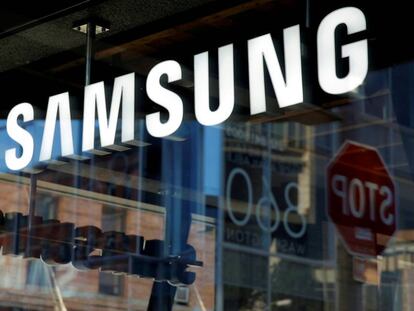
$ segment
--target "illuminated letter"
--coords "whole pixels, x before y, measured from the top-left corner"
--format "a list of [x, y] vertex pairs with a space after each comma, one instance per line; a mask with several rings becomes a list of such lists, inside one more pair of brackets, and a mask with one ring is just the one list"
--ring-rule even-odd
[[85, 87], [83, 126], [83, 134], [82, 151], [94, 150], [95, 124], [95, 103], [97, 108], [101, 147], [110, 147], [114, 145], [120, 106], [122, 100], [122, 122], [121, 141], [124, 143], [134, 140], [135, 102], [135, 74], [131, 73], [116, 78], [114, 81], [109, 119], [108, 120], [107, 113], [104, 84], [103, 82], [92, 84]]
[[286, 79], [284, 79], [281, 68], [273, 43], [271, 35], [267, 34], [248, 41], [249, 82], [250, 90], [250, 103], [251, 115], [266, 112], [266, 100], [264, 67], [264, 63], [266, 63], [273, 87], [278, 103], [281, 108], [297, 104], [303, 102], [303, 93], [302, 76], [300, 30], [299, 24], [288, 28], [284, 29], [284, 45], [285, 67]]
[[177, 81], [182, 78], [182, 73], [180, 65], [175, 61], [165, 61], [153, 67], [148, 75], [146, 86], [148, 97], [153, 101], [167, 110], [169, 114], [168, 122], [162, 122], [160, 118], [160, 112], [153, 113], [146, 116], [146, 124], [148, 132], [155, 137], [164, 137], [172, 134], [180, 127], [183, 117], [183, 103], [180, 97], [176, 94], [164, 88], [160, 84], [160, 79], [164, 74], [167, 75], [168, 83]]
[[219, 106], [215, 111], [211, 111], [209, 105], [209, 66], [208, 51], [194, 56], [194, 81], [195, 103], [195, 114], [197, 119], [201, 124], [209, 126], [219, 124], [227, 120], [233, 111], [234, 103], [234, 70], [233, 49], [233, 45], [232, 44], [219, 48]]
[[342, 24], [346, 25], [348, 35], [360, 32], [366, 30], [366, 22], [365, 17], [362, 11], [353, 7], [347, 7], [335, 11], [329, 14], [322, 20], [317, 33], [318, 73], [319, 84], [326, 93], [333, 94], [342, 94], [353, 90], [364, 82], [368, 69], [368, 44], [366, 39], [344, 45], [341, 47], [340, 58], [349, 58], [349, 71], [346, 77], [339, 78], [336, 72], [335, 29]]
[[9, 136], [15, 141], [21, 145], [22, 149], [22, 153], [20, 157], [17, 156], [17, 152], [16, 148], [6, 150], [5, 157], [5, 161], [8, 168], [12, 170], [19, 170], [25, 168], [30, 162], [32, 158], [34, 149], [34, 143], [32, 135], [18, 124], [18, 119], [21, 114], [23, 117], [23, 122], [33, 121], [34, 117], [34, 111], [32, 105], [28, 103], [22, 103], [15, 106], [10, 112], [8, 116], [7, 121], [6, 129]]
[[68, 92], [49, 97], [49, 99], [44, 129], [40, 154], [39, 161], [47, 161], [51, 159], [54, 137], [57, 115], [59, 109], [60, 131], [61, 155], [66, 156], [73, 155], [74, 151], [70, 109], [69, 94]]

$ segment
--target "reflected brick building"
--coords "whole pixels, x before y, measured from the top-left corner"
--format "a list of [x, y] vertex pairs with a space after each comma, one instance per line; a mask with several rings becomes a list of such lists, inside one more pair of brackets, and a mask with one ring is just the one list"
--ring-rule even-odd
[[[76, 269], [70, 264], [50, 266], [39, 259], [25, 259], [21, 256], [4, 255], [0, 257], [3, 274], [0, 284], [1, 292], [1, 307], [17, 306], [26, 310], [53, 310], [58, 305], [63, 305], [69, 310], [125, 310], [130, 309], [146, 311], [154, 280], [121, 274], [117, 274], [95, 270], [83, 271]], [[94, 200], [76, 198], [49, 192], [42, 192], [37, 194], [37, 212], [50, 219], [58, 219], [62, 222], [71, 222], [78, 226], [94, 226], [107, 230], [114, 230], [143, 236], [148, 240], [157, 239], [162, 240], [164, 219], [162, 214], [152, 212], [128, 210], [115, 206], [109, 206]], [[188, 242], [195, 247], [199, 261], [203, 262], [203, 268], [194, 268], [196, 275], [196, 281], [191, 285], [182, 289], [183, 297], [181, 303], [177, 303], [176, 310], [192, 310], [196, 307], [202, 305], [205, 310], [214, 310], [215, 288], [214, 280], [215, 274], [215, 230], [212, 225], [199, 223], [192, 226]], [[0, 207], [4, 214], [18, 211], [27, 215], [29, 196], [29, 187], [25, 185], [18, 185], [2, 182], [0, 186], [0, 195], [2, 199]]]

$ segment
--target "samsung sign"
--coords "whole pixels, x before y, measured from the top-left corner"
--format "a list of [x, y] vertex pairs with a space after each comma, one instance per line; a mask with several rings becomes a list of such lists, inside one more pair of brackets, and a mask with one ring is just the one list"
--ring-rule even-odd
[[[267, 34], [248, 40], [248, 62], [250, 105], [250, 115], [266, 112], [265, 67], [267, 67], [280, 109], [301, 103], [304, 99], [303, 90], [300, 26], [296, 25], [283, 30], [284, 62], [285, 73], [282, 72], [280, 60], [275, 50], [271, 35]], [[366, 39], [343, 45], [338, 52], [335, 43], [335, 33], [338, 25], [345, 25], [348, 36], [366, 30], [366, 20], [362, 11], [353, 7], [346, 7], [330, 13], [322, 20], [317, 32], [317, 45], [318, 79], [320, 87], [328, 94], [343, 94], [353, 90], [362, 84], [368, 72], [368, 44]], [[131, 73], [115, 78], [108, 117], [107, 113], [104, 83], [100, 82], [86, 86], [84, 93], [84, 108], [82, 134], [82, 152], [89, 152], [97, 148], [114, 146], [118, 119], [121, 119], [121, 142], [127, 144], [135, 140], [135, 74]], [[194, 101], [196, 120], [203, 125], [210, 126], [219, 124], [227, 120], [233, 112], [235, 101], [235, 90], [233, 44], [218, 48], [219, 90], [219, 107], [212, 112], [209, 103], [209, 53], [205, 52], [194, 56]], [[163, 87], [160, 82], [161, 76], [166, 76], [169, 84], [182, 79], [182, 67], [177, 61], [169, 60], [158, 64], [151, 69], [146, 80], [146, 91], [149, 98], [168, 112], [168, 120], [162, 120], [160, 112], [148, 114], [145, 118], [147, 131], [154, 137], [165, 137], [174, 133], [180, 126], [183, 120], [184, 104], [179, 95]], [[39, 162], [51, 160], [56, 125], [60, 125], [61, 141], [61, 148], [59, 156], [68, 157], [74, 155], [74, 146], [69, 94], [68, 92], [49, 97], [39, 156]], [[15, 106], [10, 112], [7, 119], [7, 135], [18, 145], [5, 151], [6, 166], [11, 170], [22, 170], [32, 162], [34, 155], [34, 140], [32, 134], [22, 126], [25, 122], [34, 121], [34, 109], [30, 103], [22, 103]], [[347, 61], [350, 69], [345, 77], [338, 77], [336, 65], [338, 56]], [[100, 137], [100, 146], [95, 146], [95, 127], [96, 113]], [[120, 108], [123, 113], [119, 116]]]

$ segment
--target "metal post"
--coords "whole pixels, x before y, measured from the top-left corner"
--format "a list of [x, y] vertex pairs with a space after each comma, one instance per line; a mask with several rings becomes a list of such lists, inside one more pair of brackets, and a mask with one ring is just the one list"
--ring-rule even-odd
[[[187, 243], [190, 232], [192, 219], [190, 206], [183, 205], [181, 196], [176, 193], [184, 185], [181, 174], [182, 168], [183, 150], [167, 140], [163, 141], [163, 154], [168, 155], [163, 157], [162, 165], [163, 173], [163, 183], [168, 186], [165, 198], [165, 220], [164, 237], [165, 245], [164, 256], [178, 255]], [[153, 285], [147, 311], [172, 311], [177, 287], [169, 284], [168, 282], [154, 282]]]
[[28, 226], [29, 234], [30, 234], [32, 227], [32, 223], [35, 216], [36, 195], [37, 191], [37, 177], [35, 174], [31, 174], [30, 178], [30, 182], [29, 201], [29, 213]]
[[88, 22], [87, 25], [87, 31], [86, 36], [87, 34], [86, 43], [86, 62], [85, 81], [85, 85], [89, 85], [91, 82], [91, 77], [92, 63], [94, 59], [94, 44], [96, 33], [96, 24], [93, 22]]

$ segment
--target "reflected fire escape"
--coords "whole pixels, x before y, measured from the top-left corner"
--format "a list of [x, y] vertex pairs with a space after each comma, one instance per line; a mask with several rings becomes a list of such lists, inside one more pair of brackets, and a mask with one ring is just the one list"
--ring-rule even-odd
[[[189, 208], [175, 208], [181, 203], [176, 201], [178, 200], [167, 193], [165, 197], [166, 204], [165, 213], [165, 219], [164, 242], [159, 241], [155, 251], [160, 258], [169, 258], [173, 261], [179, 261], [182, 259], [187, 260], [181, 255], [189, 250], [185, 247], [188, 247], [187, 242], [191, 224], [191, 213]], [[73, 28], [86, 34], [85, 76], [85, 85], [89, 85], [92, 80], [92, 70], [95, 53], [94, 47], [96, 36], [104, 32], [109, 31], [109, 27], [104, 22], [89, 21], [86, 23], [79, 23]], [[150, 297], [147, 309], [149, 311], [171, 311], [173, 308], [177, 285], [173, 284], [169, 281], [160, 281], [154, 280]], [[36, 185], [36, 180], [35, 176], [32, 180], [31, 190], [35, 193]], [[31, 206], [30, 210], [34, 215], [34, 200], [31, 199]], [[179, 273], [179, 271], [169, 271], [165, 274], [170, 274]], [[170, 201], [174, 201], [170, 207]], [[191, 278], [191, 274], [185, 277]], [[173, 264], [170, 268], [174, 268]], [[196, 264], [201, 266], [201, 263]]]

